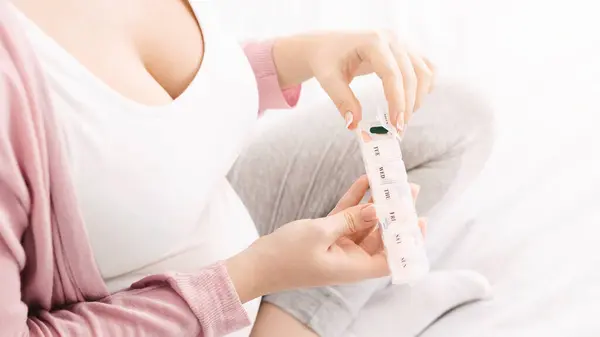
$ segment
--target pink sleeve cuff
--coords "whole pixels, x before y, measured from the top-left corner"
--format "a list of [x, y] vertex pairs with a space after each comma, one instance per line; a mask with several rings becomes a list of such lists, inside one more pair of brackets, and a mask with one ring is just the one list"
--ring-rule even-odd
[[221, 262], [203, 269], [198, 273], [172, 273], [165, 275], [156, 275], [147, 277], [133, 284], [131, 288], [141, 288], [155, 283], [166, 282], [183, 298], [197, 318], [203, 330], [203, 336], [223, 336], [248, 326], [251, 322], [239, 298], [236, 290], [230, 279], [225, 265]]
[[257, 81], [259, 96], [259, 114], [268, 109], [283, 109], [295, 107], [299, 99], [301, 91], [301, 84], [288, 89], [282, 90], [279, 84], [276, 67], [272, 56], [273, 40], [269, 40], [262, 42], [251, 42], [244, 44], [243, 48], [246, 55], [249, 60]]

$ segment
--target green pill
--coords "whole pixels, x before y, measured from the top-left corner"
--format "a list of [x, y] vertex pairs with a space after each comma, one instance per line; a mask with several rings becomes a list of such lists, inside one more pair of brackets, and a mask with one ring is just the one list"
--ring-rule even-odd
[[369, 129], [370, 133], [375, 134], [388, 134], [388, 130], [385, 127], [381, 126], [374, 126], [376, 127], [372, 127]]

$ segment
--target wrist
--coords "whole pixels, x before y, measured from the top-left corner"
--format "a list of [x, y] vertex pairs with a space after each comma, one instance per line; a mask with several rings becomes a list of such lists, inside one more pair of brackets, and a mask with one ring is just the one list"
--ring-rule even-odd
[[313, 77], [307, 52], [310, 48], [310, 36], [291, 36], [289, 37], [282, 37], [275, 40], [273, 46], [273, 59], [277, 72], [279, 82], [282, 89], [287, 89], [303, 83]]
[[241, 302], [245, 303], [253, 299], [269, 293], [273, 291], [271, 286], [272, 282], [270, 280], [272, 274], [265, 270], [266, 266], [265, 261], [258, 256], [251, 247], [226, 260], [225, 263], [229, 276], [237, 292]]

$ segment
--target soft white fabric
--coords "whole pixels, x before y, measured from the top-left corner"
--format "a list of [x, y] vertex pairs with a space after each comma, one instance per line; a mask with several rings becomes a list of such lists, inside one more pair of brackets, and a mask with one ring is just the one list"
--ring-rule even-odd
[[452, 309], [475, 301], [484, 300], [491, 296], [491, 289], [488, 281], [479, 274], [471, 271], [458, 270], [456, 271], [436, 271], [432, 272], [414, 286], [395, 286], [389, 287], [377, 293], [362, 310], [359, 317], [346, 333], [344, 337], [366, 337], [370, 336], [385, 337], [414, 337], [424, 330], [437, 319]]
[[[600, 158], [593, 146], [600, 141], [593, 121], [574, 112], [572, 121], [563, 121], [560, 135], [549, 130], [537, 132], [541, 139], [528, 139], [533, 149], [547, 149], [547, 151], [528, 151], [529, 161], [524, 161], [514, 169], [520, 168], [520, 176], [512, 175], [511, 168], [516, 163], [503, 156], [497, 156], [478, 186], [463, 201], [463, 207], [453, 216], [446, 219], [451, 224], [469, 224], [437, 264], [441, 267], [458, 266], [478, 270], [489, 279], [494, 289], [495, 299], [485, 304], [476, 303], [451, 313], [430, 328], [423, 336], [445, 336], [445, 331], [453, 331], [462, 336], [598, 336], [600, 332], [597, 315], [600, 309], [600, 249], [597, 243], [600, 212], [597, 205], [600, 198]], [[505, 175], [515, 177], [503, 188], [496, 186], [492, 179]], [[478, 210], [468, 209], [467, 204], [482, 196], [485, 200], [485, 207]], [[526, 154], [516, 146], [512, 150], [516, 158]], [[527, 130], [526, 128], [516, 128], [516, 135]], [[540, 147], [544, 142], [547, 147]]]
[[[251, 128], [257, 119], [258, 95], [254, 74], [237, 40], [222, 34], [210, 2], [199, 1], [190, 3], [202, 25], [206, 48], [201, 68], [185, 92], [171, 103], [164, 106], [146, 106], [128, 99], [106, 85], [24, 16], [20, 16], [47, 74], [54, 106], [60, 121], [78, 200], [98, 267], [110, 290], [117, 291], [148, 274], [175, 270], [181, 272], [191, 271], [231, 256], [244, 249], [259, 236], [246, 209], [225, 178]], [[251, 318], [255, 316], [260, 298], [245, 305]], [[249, 328], [233, 335], [248, 336]]]

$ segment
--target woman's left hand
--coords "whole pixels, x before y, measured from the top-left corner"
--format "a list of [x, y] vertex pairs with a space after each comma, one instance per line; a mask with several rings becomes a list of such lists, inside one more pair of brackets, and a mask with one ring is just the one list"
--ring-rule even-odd
[[280, 83], [283, 88], [299, 84], [310, 78], [315, 77], [333, 101], [339, 111], [346, 120], [347, 127], [353, 129], [362, 118], [361, 106], [349, 86], [354, 77], [375, 72], [382, 81], [385, 95], [388, 102], [391, 121], [401, 133], [413, 112], [419, 108], [424, 96], [432, 90], [434, 79], [435, 68], [427, 59], [411, 51], [391, 33], [386, 31], [351, 33], [333, 32], [294, 36], [280, 39], [275, 42], [273, 53]]

